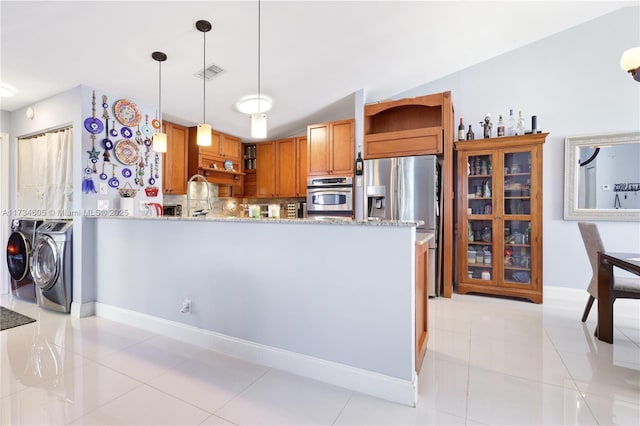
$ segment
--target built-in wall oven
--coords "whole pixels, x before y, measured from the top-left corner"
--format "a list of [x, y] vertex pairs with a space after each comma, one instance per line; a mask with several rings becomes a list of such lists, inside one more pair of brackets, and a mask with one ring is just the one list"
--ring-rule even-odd
[[349, 176], [343, 177], [330, 176], [328, 177], [309, 177], [307, 183], [307, 215], [311, 218], [317, 218], [332, 217], [349, 219], [353, 218], [353, 178]]

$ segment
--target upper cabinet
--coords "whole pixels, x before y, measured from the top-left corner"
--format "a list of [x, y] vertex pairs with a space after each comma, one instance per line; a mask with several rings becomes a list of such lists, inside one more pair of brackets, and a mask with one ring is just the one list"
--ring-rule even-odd
[[354, 171], [354, 119], [311, 125], [307, 127], [307, 166], [308, 176], [343, 175], [353, 175]]
[[448, 126], [453, 113], [450, 96], [450, 91], [418, 97], [365, 105], [364, 124], [364, 159], [417, 155], [443, 154], [444, 150], [443, 142], [444, 138], [443, 128]]
[[164, 130], [167, 135], [167, 152], [162, 155], [163, 160], [162, 171], [163, 179], [162, 177], [163, 194], [185, 194], [187, 181], [188, 147], [189, 140], [188, 133], [189, 128], [169, 122], [164, 121]]
[[197, 131], [197, 127], [191, 127], [189, 130], [189, 153], [188, 164], [189, 176], [198, 173], [206, 177], [209, 182], [220, 185], [219, 195], [222, 197], [239, 195], [242, 191], [242, 181], [241, 176], [243, 175], [242, 144], [240, 139], [214, 130], [212, 130], [212, 144], [209, 146], [198, 146], [196, 142]]
[[[264, 198], [281, 197], [301, 197], [306, 195], [306, 136], [259, 143], [256, 144], [256, 187], [255, 196]], [[253, 195], [245, 193], [245, 197]]]

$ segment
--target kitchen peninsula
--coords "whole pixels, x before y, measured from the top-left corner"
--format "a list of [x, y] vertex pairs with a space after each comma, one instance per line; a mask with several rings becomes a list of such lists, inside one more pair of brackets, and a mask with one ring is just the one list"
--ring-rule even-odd
[[[251, 361], [409, 405], [414, 405], [417, 392], [415, 365], [415, 260], [416, 222], [373, 222], [284, 219], [142, 217], [100, 217], [84, 219], [94, 234], [96, 315], [125, 322]], [[184, 300], [191, 300], [191, 313], [181, 313]]]

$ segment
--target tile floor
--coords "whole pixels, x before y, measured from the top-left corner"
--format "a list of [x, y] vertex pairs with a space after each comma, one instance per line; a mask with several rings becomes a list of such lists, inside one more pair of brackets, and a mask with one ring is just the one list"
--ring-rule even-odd
[[2, 425], [137, 425], [241, 425], [258, 424], [281, 425], [399, 425], [432, 424], [439, 425], [524, 424], [541, 425], [564, 424], [640, 424], [640, 304], [634, 300], [616, 301], [614, 345], [594, 340], [595, 310], [585, 325], [579, 322], [588, 293], [578, 290], [546, 289], [544, 305], [488, 297], [455, 295], [452, 299], [436, 299], [429, 302], [430, 334], [426, 358], [419, 379], [419, 402], [414, 409], [258, 365], [251, 364], [126, 325], [93, 316], [80, 319], [39, 309], [34, 305], [0, 295], [0, 304], [37, 319], [35, 323], [0, 332], [0, 421]]

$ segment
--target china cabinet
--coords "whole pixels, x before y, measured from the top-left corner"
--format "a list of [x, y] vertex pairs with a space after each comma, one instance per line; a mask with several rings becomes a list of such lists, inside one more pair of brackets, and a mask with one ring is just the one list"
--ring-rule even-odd
[[542, 166], [543, 162], [542, 149], [547, 133], [456, 142], [458, 179], [457, 204], [458, 229], [457, 284], [459, 293], [473, 292], [530, 299], [534, 303], [542, 303]]

